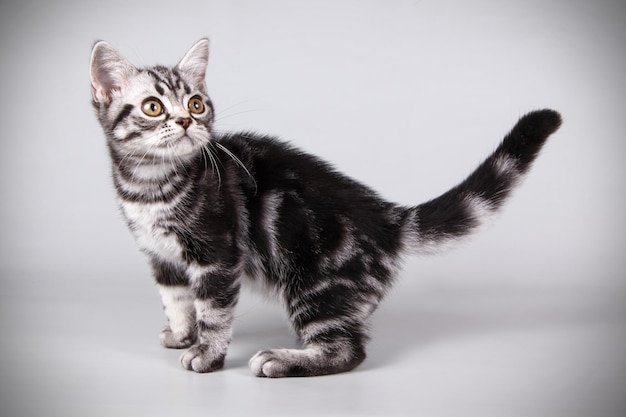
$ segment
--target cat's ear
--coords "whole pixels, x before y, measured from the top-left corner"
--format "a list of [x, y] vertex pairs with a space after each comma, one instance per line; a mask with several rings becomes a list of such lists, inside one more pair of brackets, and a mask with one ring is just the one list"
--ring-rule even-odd
[[205, 79], [209, 55], [209, 40], [205, 38], [194, 44], [177, 65], [177, 69], [193, 79], [196, 85], [204, 92], [206, 92], [206, 83]]
[[90, 70], [92, 91], [94, 101], [98, 103], [110, 103], [113, 91], [121, 89], [126, 84], [131, 76], [137, 73], [137, 69], [131, 64], [116, 50], [107, 43], [103, 41], [99, 41], [94, 46], [92, 50]]

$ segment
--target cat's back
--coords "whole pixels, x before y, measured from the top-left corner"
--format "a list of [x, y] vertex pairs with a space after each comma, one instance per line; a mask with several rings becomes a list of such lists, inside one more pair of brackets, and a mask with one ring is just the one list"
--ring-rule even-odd
[[339, 172], [329, 163], [286, 142], [274, 137], [246, 132], [226, 135], [215, 139], [238, 157], [257, 183], [258, 191], [265, 189], [296, 190], [304, 195], [313, 193], [321, 197], [327, 197], [334, 196], [340, 199], [369, 199], [380, 200], [377, 194], [371, 189]]
[[310, 229], [329, 231], [334, 229], [347, 227], [353, 230], [359, 230], [365, 235], [376, 235], [380, 234], [393, 237], [397, 234], [405, 212], [404, 208], [385, 200], [370, 188], [335, 170], [330, 164], [287, 143], [271, 137], [245, 133], [231, 135], [220, 138], [220, 143], [226, 147], [241, 160], [256, 183], [254, 188], [249, 188], [247, 209], [253, 217], [266, 218], [269, 212], [273, 212], [272, 216], [286, 220], [292, 225], [303, 221], [315, 223]]

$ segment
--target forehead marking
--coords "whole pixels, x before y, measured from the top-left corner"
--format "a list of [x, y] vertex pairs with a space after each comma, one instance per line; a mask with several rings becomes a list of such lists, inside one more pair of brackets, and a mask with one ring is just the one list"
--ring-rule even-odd
[[145, 71], [156, 81], [155, 85], [155, 89], [160, 95], [164, 95], [165, 91], [163, 87], [164, 86], [178, 97], [180, 98], [181, 94], [181, 89], [186, 94], [191, 94], [191, 87], [184, 81], [180, 73], [175, 69], [170, 69], [158, 66]]
[[160, 94], [162, 97], [164, 94], [164, 90], [163, 88], [159, 82], [155, 82], [155, 83], [154, 87], [158, 94]]

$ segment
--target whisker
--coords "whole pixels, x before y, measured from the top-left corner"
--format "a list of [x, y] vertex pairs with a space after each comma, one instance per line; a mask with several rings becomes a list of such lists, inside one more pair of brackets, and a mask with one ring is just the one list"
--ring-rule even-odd
[[179, 165], [187, 176], [189, 175], [189, 173], [187, 169], [187, 163], [186, 165], [184, 161], [180, 156], [180, 155], [175, 152], [173, 152], [174, 158], [178, 161]]
[[204, 149], [206, 149], [208, 155], [211, 161], [212, 166], [218, 177], [218, 190], [221, 186], [221, 174], [219, 168], [219, 160], [218, 160], [216, 155], [214, 155], [211, 149], [213, 146], [211, 142], [210, 142], [205, 145]]
[[224, 146], [218, 142], [215, 142], [215, 146], [219, 147], [222, 151], [226, 153], [232, 160], [244, 170], [250, 179], [254, 182], [255, 188], [255, 194], [258, 190], [258, 186], [256, 181], [245, 165], [244, 165], [242, 161], [229, 150]]
[[[215, 128], [211, 130], [214, 133], [223, 134], [221, 135], [227, 136], [232, 134], [232, 130], [224, 130]], [[255, 139], [255, 137], [251, 134], [247, 134], [243, 132], [238, 132], [237, 135], [243, 138], [250, 139]]]
[[226, 115], [222, 115], [216, 114], [215, 117], [215, 122], [218, 123], [226, 119], [238, 116], [244, 114], [249, 113], [253, 113], [263, 111], [261, 110], [245, 110], [239, 112], [233, 113]]
[[212, 164], [211, 165], [211, 171], [213, 175], [217, 174], [218, 180], [218, 190], [221, 186], [221, 174], [216, 160], [214, 155], [210, 148], [211, 144], [210, 142], [205, 143], [204, 141], [198, 139], [190, 138], [194, 143], [200, 146], [204, 162], [205, 170], [209, 169], [208, 168], [208, 163]]
[[244, 105], [248, 100], [242, 102], [236, 103], [224, 108], [220, 109], [215, 112], [215, 120], [221, 120], [225, 118], [232, 117], [240, 114], [252, 112], [265, 111], [261, 109], [251, 109], [229, 114], [224, 114], [237, 107]]
[[177, 170], [177, 166], [172, 156], [172, 154], [175, 158], [176, 156], [175, 152], [173, 152], [171, 147], [171, 143], [167, 142], [167, 144], [166, 142], [169, 159], [170, 165], [171, 165], [175, 176], [180, 178], [180, 176]]
[[142, 163], [145, 158], [153, 149], [156, 145], [157, 144], [152, 144], [146, 151], [137, 163], [131, 175], [131, 179], [130, 180], [134, 182], [135, 180], [135, 176], [139, 167]]
[[[203, 161], [204, 163], [204, 169], [205, 171], [208, 170], [208, 162], [207, 158], [205, 144], [200, 141], [198, 141], [201, 148]], [[214, 171], [214, 169], [212, 166], [212, 171]]]

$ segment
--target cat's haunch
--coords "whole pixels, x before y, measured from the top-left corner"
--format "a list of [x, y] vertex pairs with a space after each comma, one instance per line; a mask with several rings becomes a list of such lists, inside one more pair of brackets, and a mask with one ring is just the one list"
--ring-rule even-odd
[[104, 41], [94, 44], [91, 60], [91, 83], [94, 107], [105, 134], [112, 163], [113, 179], [122, 213], [141, 250], [148, 256], [162, 299], [168, 325], [161, 331], [161, 343], [168, 348], [187, 348], [180, 358], [185, 369], [206, 373], [222, 368], [232, 332], [233, 311], [245, 280], [257, 281], [273, 291], [285, 306], [290, 320], [302, 343], [302, 349], [275, 349], [259, 351], [250, 361], [250, 367], [256, 376], [276, 377], [321, 375], [349, 371], [365, 360], [366, 322], [391, 287], [403, 254], [438, 251], [474, 232], [501, 207], [510, 193], [527, 172], [547, 138], [561, 126], [560, 114], [551, 110], [534, 111], [521, 118], [495, 151], [465, 180], [437, 198], [409, 208], [386, 201], [369, 188], [337, 172], [327, 163], [273, 138], [252, 133], [219, 134], [213, 130], [214, 110], [204, 81], [209, 57], [208, 40], [204, 39], [195, 44], [175, 67], [136, 68]]

